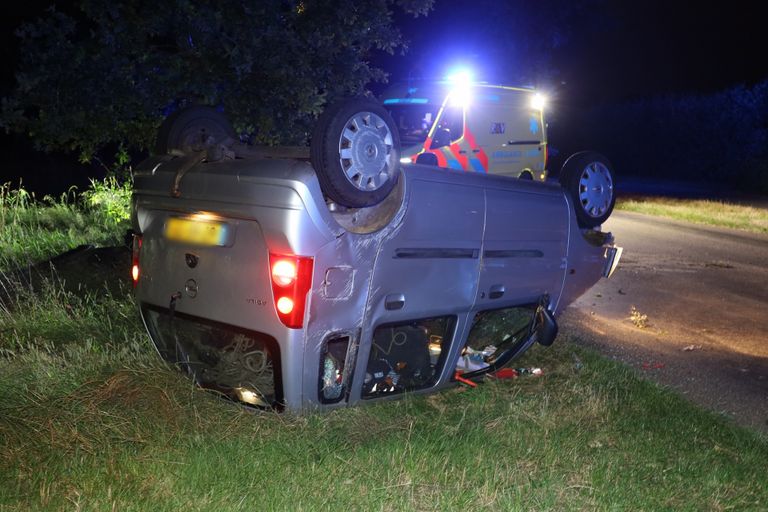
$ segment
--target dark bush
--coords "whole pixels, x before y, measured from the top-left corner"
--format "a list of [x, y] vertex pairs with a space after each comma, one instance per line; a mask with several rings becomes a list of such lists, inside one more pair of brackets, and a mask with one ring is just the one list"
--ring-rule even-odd
[[682, 95], [657, 97], [616, 105], [605, 105], [586, 112], [580, 124], [589, 140], [599, 141], [599, 148], [607, 154], [622, 174], [636, 176], [663, 177], [667, 179], [723, 182], [728, 185], [768, 192], [768, 80], [751, 87], [739, 86], [718, 93], [706, 95]]

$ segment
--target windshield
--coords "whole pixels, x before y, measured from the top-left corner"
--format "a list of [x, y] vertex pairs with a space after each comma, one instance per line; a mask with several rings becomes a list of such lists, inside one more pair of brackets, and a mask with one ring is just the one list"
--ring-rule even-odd
[[425, 104], [417, 105], [387, 105], [388, 110], [396, 124], [400, 135], [401, 145], [405, 147], [423, 143], [427, 136], [434, 120], [435, 114], [440, 106]]

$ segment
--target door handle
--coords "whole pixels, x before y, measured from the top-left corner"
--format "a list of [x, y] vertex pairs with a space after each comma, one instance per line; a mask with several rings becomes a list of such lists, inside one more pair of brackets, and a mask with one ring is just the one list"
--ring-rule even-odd
[[466, 150], [459, 150], [459, 154], [466, 154]]
[[385, 297], [385, 309], [390, 310], [398, 310], [403, 308], [405, 301], [404, 294], [390, 294]]
[[480, 149], [473, 149], [472, 152], [474, 153], [478, 153], [482, 150]]
[[505, 291], [505, 287], [503, 285], [497, 284], [499, 285], [494, 285], [490, 287], [489, 294], [489, 298], [492, 299], [496, 299], [500, 298], [504, 295]]

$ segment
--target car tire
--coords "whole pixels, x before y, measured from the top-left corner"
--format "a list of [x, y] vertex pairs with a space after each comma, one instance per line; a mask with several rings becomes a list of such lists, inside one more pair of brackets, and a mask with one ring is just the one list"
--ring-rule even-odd
[[615, 187], [613, 167], [604, 155], [591, 151], [585, 151], [570, 156], [563, 165], [560, 174], [560, 183], [568, 192], [572, 200], [579, 226], [590, 229], [598, 226], [605, 222], [611, 214], [615, 204]]
[[168, 154], [174, 151], [180, 151], [185, 153], [202, 151], [217, 145], [227, 145], [237, 140], [237, 136], [231, 124], [224, 114], [211, 107], [195, 105], [177, 111], [166, 118], [159, 128], [156, 142], [155, 153], [161, 155]]
[[393, 120], [383, 106], [374, 101], [366, 99], [348, 99], [329, 106], [319, 118], [313, 130], [310, 157], [322, 189], [327, 198], [345, 207], [356, 208], [371, 206], [383, 201], [396, 185], [399, 169], [399, 136]]

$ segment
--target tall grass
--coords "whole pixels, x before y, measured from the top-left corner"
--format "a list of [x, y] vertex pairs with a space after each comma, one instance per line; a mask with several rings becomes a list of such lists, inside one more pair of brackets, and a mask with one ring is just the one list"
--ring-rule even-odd
[[[72, 346], [56, 353], [31, 352], [15, 358], [16, 379], [0, 378], [0, 506], [13, 510], [304, 510], [467, 510], [764, 510], [768, 500], [764, 477], [768, 464], [768, 442], [639, 379], [633, 372], [563, 341], [548, 350], [537, 348], [520, 363], [544, 367], [545, 376], [488, 382], [475, 389], [458, 388], [433, 395], [303, 417], [250, 413], [193, 388], [183, 376], [167, 369], [136, 339], [121, 351], [107, 353]], [[74, 366], [81, 370], [67, 379], [50, 377]], [[573, 353], [581, 360], [578, 371], [572, 363]], [[9, 367], [0, 361], [0, 373]]]
[[93, 182], [91, 188], [82, 195], [73, 189], [57, 198], [49, 196], [38, 199], [22, 187], [13, 187], [7, 183], [0, 186], [0, 272], [46, 260], [55, 255], [83, 244], [112, 245], [120, 243], [123, 231], [127, 229], [130, 195], [130, 183], [120, 183], [112, 177], [102, 182]]
[[8, 293], [0, 303], [0, 353], [14, 354], [35, 349], [54, 352], [70, 344], [91, 345], [101, 350], [108, 349], [116, 336], [121, 340], [126, 336], [133, 337], [143, 332], [131, 295], [117, 296], [104, 290], [89, 290], [78, 293], [65, 289], [57, 280], [45, 280], [39, 290], [5, 280], [1, 284]]
[[[456, 388], [431, 396], [406, 396], [402, 400], [302, 417], [250, 412], [195, 388], [185, 376], [162, 363], [146, 337], [130, 294], [111, 294], [102, 289], [66, 291], [55, 278], [40, 288], [15, 287], [8, 306], [0, 308], [0, 511], [93, 510], [179, 511], [332, 510], [765, 510], [768, 506], [768, 442], [639, 378], [632, 371], [578, 347], [565, 338], [546, 350], [537, 346], [519, 364], [543, 367], [545, 376], [486, 382], [477, 389]], [[45, 217], [33, 209], [61, 208], [70, 215], [103, 215], [82, 202], [31, 203], [17, 191], [5, 190], [6, 219]], [[12, 267], [30, 259], [27, 252], [6, 252]], [[41, 244], [40, 258], [57, 251], [55, 244]], [[103, 240], [118, 236], [119, 221], [106, 224], [112, 230]], [[27, 227], [24, 236], [42, 231]]]

